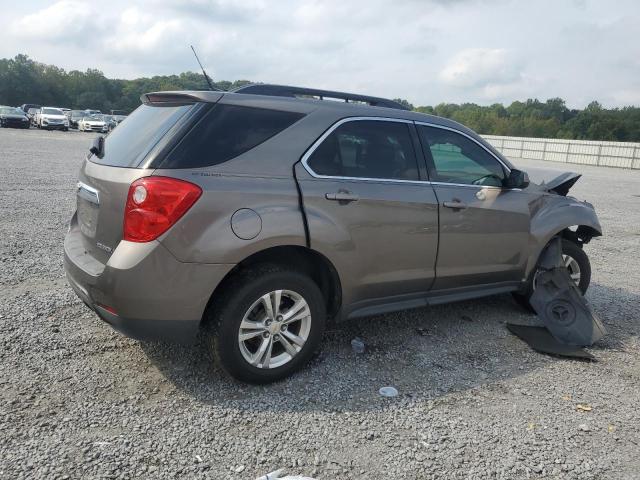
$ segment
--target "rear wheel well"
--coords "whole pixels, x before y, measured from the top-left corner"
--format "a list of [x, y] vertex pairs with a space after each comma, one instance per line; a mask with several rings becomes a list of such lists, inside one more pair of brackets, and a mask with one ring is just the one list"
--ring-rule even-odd
[[226, 286], [230, 283], [231, 279], [240, 273], [254, 268], [259, 265], [271, 264], [289, 268], [307, 275], [318, 285], [325, 299], [327, 316], [331, 318], [336, 315], [341, 305], [342, 291], [340, 280], [336, 270], [332, 263], [323, 255], [306, 247], [296, 246], [277, 246], [253, 254], [239, 263], [227, 274], [214, 291], [208, 303], [207, 312], [209, 307], [224, 290]]

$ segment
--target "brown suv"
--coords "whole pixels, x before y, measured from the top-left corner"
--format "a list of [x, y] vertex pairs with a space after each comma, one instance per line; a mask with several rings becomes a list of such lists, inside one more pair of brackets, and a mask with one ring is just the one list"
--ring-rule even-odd
[[65, 266], [71, 287], [99, 317], [127, 335], [142, 339], [186, 340], [202, 329], [221, 366], [234, 377], [248, 382], [268, 382], [284, 377], [307, 362], [318, 347], [327, 319], [345, 319], [508, 292], [525, 302], [535, 287], [536, 266], [541, 250], [557, 235], [564, 239], [565, 263], [583, 292], [590, 280], [590, 266], [581, 245], [602, 232], [593, 206], [565, 195], [579, 176], [569, 173], [532, 181], [478, 135], [456, 122], [410, 111], [389, 100], [341, 93], [257, 84], [232, 92], [166, 92], [143, 95], [143, 104], [105, 138], [96, 141], [79, 174], [76, 209], [65, 242]]

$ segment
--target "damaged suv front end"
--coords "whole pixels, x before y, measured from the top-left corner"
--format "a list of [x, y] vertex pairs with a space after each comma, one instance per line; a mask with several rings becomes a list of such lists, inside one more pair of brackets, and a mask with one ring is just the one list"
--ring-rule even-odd
[[530, 246], [524, 282], [520, 290], [514, 294], [519, 302], [530, 308], [529, 300], [535, 289], [537, 276], [540, 272], [539, 263], [544, 249], [557, 237], [561, 239], [562, 251], [562, 259], [573, 281], [584, 295], [590, 283], [591, 271], [589, 259], [582, 250], [583, 245], [589, 243], [591, 239], [602, 235], [602, 228], [593, 205], [588, 202], [568, 195], [569, 191], [582, 176], [577, 173], [533, 168], [528, 170], [530, 177], [530, 184], [526, 190], [536, 194], [530, 205]]

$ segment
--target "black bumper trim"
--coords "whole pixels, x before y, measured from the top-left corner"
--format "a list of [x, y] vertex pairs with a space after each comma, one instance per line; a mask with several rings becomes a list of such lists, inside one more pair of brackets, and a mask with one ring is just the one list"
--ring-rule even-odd
[[94, 305], [94, 310], [100, 318], [116, 330], [130, 338], [145, 341], [169, 341], [173, 343], [193, 343], [198, 332], [200, 324], [200, 320], [151, 320], [129, 319], [124, 318], [110, 312], [98, 305]]

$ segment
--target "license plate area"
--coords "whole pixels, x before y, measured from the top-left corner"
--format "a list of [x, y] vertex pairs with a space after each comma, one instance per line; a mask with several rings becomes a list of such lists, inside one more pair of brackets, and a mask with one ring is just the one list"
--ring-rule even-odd
[[77, 198], [77, 207], [78, 223], [83, 234], [90, 238], [95, 238], [97, 226], [99, 210], [99, 192], [95, 189], [81, 182], [78, 183]]

